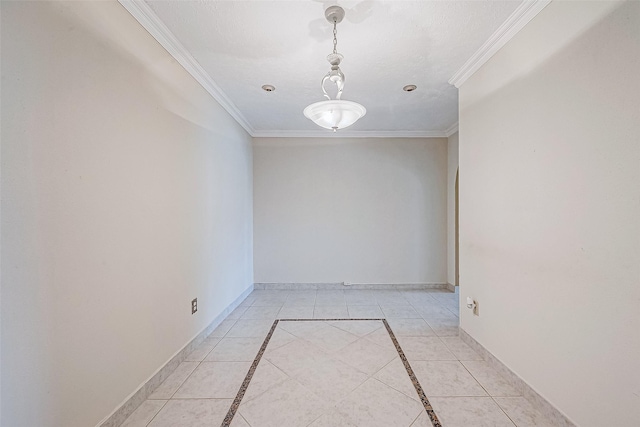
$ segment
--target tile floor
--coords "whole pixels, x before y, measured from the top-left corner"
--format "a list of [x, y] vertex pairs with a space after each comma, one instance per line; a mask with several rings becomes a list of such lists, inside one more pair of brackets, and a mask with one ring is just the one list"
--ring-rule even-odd
[[125, 422], [123, 426], [177, 427], [218, 426], [222, 424], [253, 362], [276, 319], [301, 319], [297, 321], [280, 320], [274, 330], [231, 423], [233, 427], [254, 427], [397, 426], [432, 427], [431, 422], [382, 320], [303, 321], [309, 319], [386, 319], [439, 420], [444, 427], [469, 426], [552, 426], [517, 391], [458, 337], [458, 295], [445, 291], [304, 290], [296, 291], [256, 290], [223, 322]]

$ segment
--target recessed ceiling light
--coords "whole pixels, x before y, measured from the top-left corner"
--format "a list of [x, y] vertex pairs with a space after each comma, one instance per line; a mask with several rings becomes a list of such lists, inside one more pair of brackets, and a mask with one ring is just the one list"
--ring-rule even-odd
[[413, 91], [417, 89], [417, 86], [415, 85], [407, 85], [403, 87], [403, 89], [404, 91], [409, 92]]
[[263, 84], [262, 89], [267, 92], [271, 92], [275, 91], [275, 87], [272, 85], [264, 85]]

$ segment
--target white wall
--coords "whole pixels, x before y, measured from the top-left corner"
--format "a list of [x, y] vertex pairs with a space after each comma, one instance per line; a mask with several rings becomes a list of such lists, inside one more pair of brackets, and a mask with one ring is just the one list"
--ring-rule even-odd
[[463, 308], [460, 326], [580, 426], [640, 426], [640, 212], [640, 30], [640, 2], [552, 2], [460, 88], [460, 189], [461, 297], [471, 296], [479, 300], [479, 318]]
[[447, 241], [447, 281], [449, 284], [456, 285], [455, 257], [456, 253], [455, 248], [456, 243], [455, 238], [455, 212], [456, 208], [455, 191], [456, 178], [458, 170], [458, 156], [459, 134], [457, 131], [447, 139], [448, 143], [447, 154]]
[[[2, 425], [7, 427], [94, 426], [110, 412], [252, 284], [252, 155], [250, 136], [199, 86], [117, 2], [2, 2]], [[192, 317], [189, 302], [197, 296], [200, 310]]]
[[446, 283], [446, 239], [447, 139], [347, 139], [333, 138], [311, 139], [283, 138], [254, 139], [254, 269], [256, 282], [309, 283], [337, 282], [368, 283]]

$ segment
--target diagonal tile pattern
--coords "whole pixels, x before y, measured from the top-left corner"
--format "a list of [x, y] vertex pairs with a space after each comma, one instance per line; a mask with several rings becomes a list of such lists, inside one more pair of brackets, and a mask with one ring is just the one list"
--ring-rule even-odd
[[168, 425], [186, 427], [221, 425], [275, 319], [298, 319], [278, 322], [230, 423], [232, 427], [292, 426], [333, 427], [383, 426], [434, 427], [382, 320], [330, 320], [335, 319], [386, 319], [417, 379], [443, 425], [552, 426], [522, 395], [458, 337], [458, 294], [438, 290], [350, 290], [255, 290], [186, 359], [122, 425], [130, 427], [163, 426]]

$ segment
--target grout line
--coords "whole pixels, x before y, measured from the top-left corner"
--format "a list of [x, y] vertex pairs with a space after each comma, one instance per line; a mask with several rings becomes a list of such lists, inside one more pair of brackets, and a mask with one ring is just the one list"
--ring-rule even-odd
[[[167, 404], [169, 401], [170, 400], [165, 400], [165, 402], [161, 407], [153, 416], [145, 426], [149, 426], [157, 416]], [[125, 421], [126, 423], [126, 420]]]
[[384, 325], [388, 332], [409, 376], [428, 415], [433, 426], [434, 427], [442, 427], [442, 426], [432, 407], [412, 369], [401, 347], [389, 325], [386, 319], [382, 319]]
[[244, 420], [245, 423], [250, 427], [251, 427], [251, 425], [246, 418], [243, 418], [245, 417], [241, 415], [243, 414], [238, 414], [242, 420]]
[[505, 415], [514, 425], [514, 426], [518, 426], [517, 425], [516, 421], [512, 419], [509, 415], [498, 403], [493, 396], [490, 395], [490, 396], [494, 403]]
[[[197, 362], [197, 364], [193, 370], [186, 377], [179, 385], [171, 395], [168, 400], [169, 400], [173, 399], [175, 395], [184, 384], [193, 374], [198, 368], [202, 362]], [[184, 360], [181, 364], [186, 362]], [[177, 369], [181, 366], [179, 365], [178, 365]]]
[[[476, 382], [485, 392], [489, 397], [493, 398], [493, 397], [490, 393], [480, 381], [473, 374], [461, 360], [457, 359], [458, 363], [467, 371]], [[497, 402], [493, 402], [496, 403], [497, 405]]]
[[413, 427], [418, 419], [422, 414], [422, 412], [420, 412], [416, 417], [411, 423], [410, 425], [409, 423], [409, 427]]
[[[399, 390], [399, 389], [386, 383], [380, 379], [379, 379], [374, 376], [379, 373], [396, 360], [395, 357], [393, 359], [380, 369], [373, 374], [368, 377], [371, 379], [373, 379], [381, 382], [387, 386], [388, 387], [406, 396], [408, 395], [403, 391]], [[415, 397], [411, 396], [407, 396], [413, 399], [415, 399]], [[420, 416], [422, 412], [418, 415], [418, 417]], [[416, 421], [414, 419], [414, 421], [412, 423]]]

